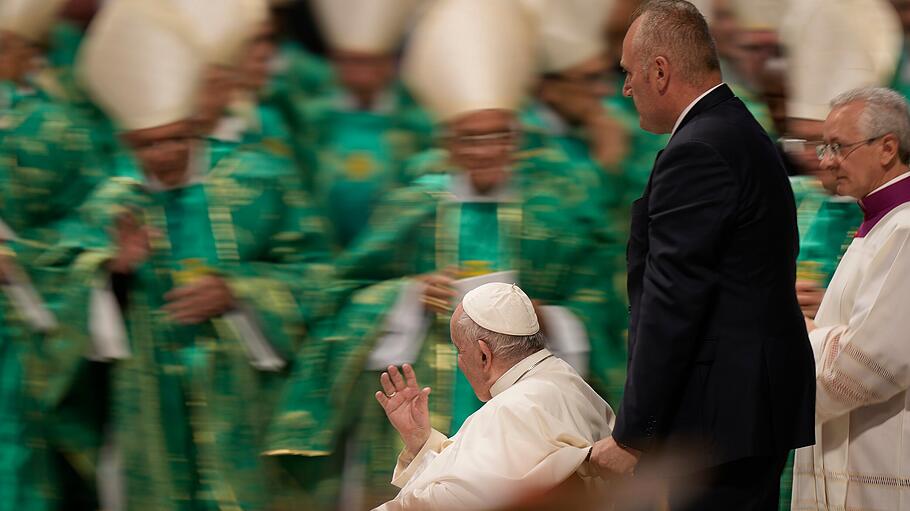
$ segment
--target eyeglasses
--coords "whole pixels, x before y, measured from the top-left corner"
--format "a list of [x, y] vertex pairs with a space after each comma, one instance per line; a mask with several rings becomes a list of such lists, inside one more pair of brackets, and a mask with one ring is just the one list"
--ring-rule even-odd
[[[844, 160], [857, 149], [863, 145], [868, 144], [883, 137], [885, 135], [880, 135], [875, 137], [870, 138], [856, 142], [847, 144], [834, 143], [828, 144], [821, 144], [816, 147], [816, 155], [821, 162], [829, 153], [833, 159]], [[843, 151], [848, 148], [852, 148], [845, 153]]]
[[499, 148], [512, 147], [517, 143], [518, 137], [518, 132], [511, 130], [499, 132], [479, 135], [448, 135], [448, 137], [460, 150], [476, 148]]
[[779, 143], [784, 152], [793, 155], [797, 155], [809, 151], [816, 152], [817, 145], [825, 143], [821, 140], [809, 140], [800, 138], [784, 137], [779, 139]]

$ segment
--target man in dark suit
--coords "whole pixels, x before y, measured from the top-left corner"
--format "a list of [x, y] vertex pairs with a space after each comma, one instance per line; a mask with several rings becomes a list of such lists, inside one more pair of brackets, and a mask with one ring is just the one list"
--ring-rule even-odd
[[679, 447], [693, 447], [702, 455], [686, 465], [695, 501], [675, 504], [681, 473], [669, 473], [671, 509], [776, 510], [781, 472], [789, 450], [814, 443], [814, 360], [794, 289], [798, 239], [794, 201], [785, 170], [772, 141], [722, 79], [716, 51], [705, 20], [693, 5], [683, 0], [649, 1], [640, 9], [623, 42], [624, 94], [634, 99], [643, 129], [656, 133], [673, 133], [667, 147], [658, 155], [644, 196], [633, 204], [628, 259], [628, 287], [631, 304], [628, 377], [614, 435], [595, 444], [591, 459], [608, 473], [632, 474], [640, 455], [646, 462]]

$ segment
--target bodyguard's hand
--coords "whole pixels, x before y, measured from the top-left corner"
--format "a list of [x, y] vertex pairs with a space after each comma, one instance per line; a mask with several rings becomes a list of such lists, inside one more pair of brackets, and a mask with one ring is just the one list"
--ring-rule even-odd
[[815, 282], [806, 280], [799, 280], [796, 284], [796, 290], [798, 302], [803, 313], [808, 319], [814, 319], [817, 313], [825, 293], [825, 289], [821, 287]]
[[225, 313], [234, 307], [235, 301], [232, 293], [226, 282], [218, 276], [210, 275], [201, 278], [191, 284], [174, 289], [165, 295], [165, 299], [168, 303], [162, 309], [169, 314], [172, 320], [180, 324], [198, 324]]
[[382, 373], [380, 380], [383, 390], [376, 393], [375, 395], [391, 423], [399, 433], [408, 451], [412, 456], [416, 456], [428, 439], [431, 431], [429, 416], [428, 397], [431, 391], [430, 387], [419, 388], [414, 370], [408, 363], [402, 366], [403, 376], [395, 366], [389, 366], [388, 371]]
[[617, 444], [613, 437], [609, 437], [595, 443], [591, 455], [591, 462], [608, 478], [613, 477], [630, 476], [632, 475], [640, 457], [641, 453], [634, 449], [624, 447]]

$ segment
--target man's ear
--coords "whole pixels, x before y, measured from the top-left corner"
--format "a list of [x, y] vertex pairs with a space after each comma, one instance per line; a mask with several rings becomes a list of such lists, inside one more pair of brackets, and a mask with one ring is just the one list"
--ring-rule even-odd
[[481, 352], [481, 358], [484, 369], [488, 369], [492, 364], [493, 352], [491, 348], [488, 343], [484, 340], [478, 340], [478, 347]]
[[882, 137], [882, 148], [883, 150], [881, 154], [880, 163], [883, 166], [891, 166], [894, 161], [899, 159], [899, 142], [895, 136], [890, 133]]
[[660, 93], [663, 93], [668, 89], [670, 70], [669, 62], [665, 56], [657, 56], [651, 66], [652, 78]]

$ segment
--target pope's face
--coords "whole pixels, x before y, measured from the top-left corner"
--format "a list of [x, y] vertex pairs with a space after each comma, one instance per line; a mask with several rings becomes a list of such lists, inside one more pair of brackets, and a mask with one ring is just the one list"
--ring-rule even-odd
[[333, 52], [332, 59], [336, 74], [341, 85], [359, 101], [361, 107], [368, 107], [380, 93], [386, 89], [394, 79], [396, 74], [395, 59], [392, 55], [338, 50]]
[[450, 324], [450, 333], [452, 341], [457, 351], [457, 361], [458, 367], [465, 376], [477, 397], [484, 402], [489, 401], [492, 397], [490, 390], [492, 384], [488, 369], [490, 365], [488, 360], [485, 364], [483, 353], [478, 344], [479, 340], [473, 339], [467, 339], [458, 335], [458, 330], [455, 325], [464, 312], [460, 304], [453, 314]]
[[511, 174], [511, 167], [518, 144], [518, 133], [515, 127], [516, 121], [511, 111], [490, 109], [473, 112], [463, 116], [449, 123], [445, 146], [454, 165], [465, 173], [475, 191], [483, 195], [507, 183]]

